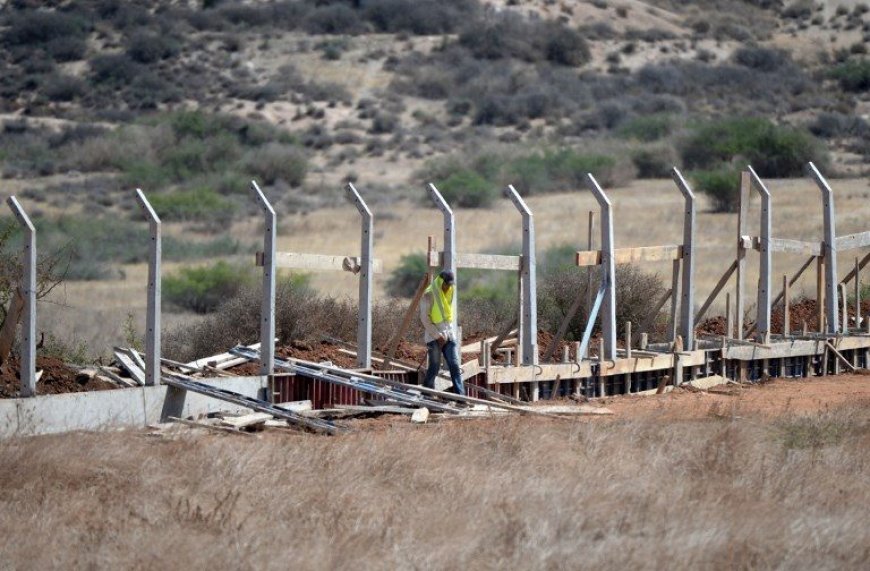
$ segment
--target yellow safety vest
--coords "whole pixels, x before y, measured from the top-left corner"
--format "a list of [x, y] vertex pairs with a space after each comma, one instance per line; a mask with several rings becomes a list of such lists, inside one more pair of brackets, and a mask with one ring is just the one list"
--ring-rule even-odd
[[429, 317], [432, 323], [437, 325], [444, 322], [451, 323], [453, 319], [453, 312], [452, 303], [454, 291], [454, 286], [449, 286], [446, 294], [442, 289], [443, 280], [439, 275], [427, 288], [425, 293], [431, 296], [432, 302], [429, 313]]

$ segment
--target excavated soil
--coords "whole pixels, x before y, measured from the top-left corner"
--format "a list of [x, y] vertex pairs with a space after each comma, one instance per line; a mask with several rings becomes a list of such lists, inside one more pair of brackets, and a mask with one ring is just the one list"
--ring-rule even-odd
[[800, 379], [777, 379], [765, 383], [747, 386], [721, 385], [704, 392], [693, 392], [679, 388], [667, 394], [647, 396], [632, 395], [611, 397], [596, 402], [616, 413], [613, 418], [640, 417], [653, 417], [665, 420], [756, 416], [773, 417], [793, 413], [815, 413], [846, 404], [870, 406], [870, 376], [854, 374]]
[[[96, 379], [83, 377], [77, 378], [77, 371], [56, 358], [48, 357], [38, 357], [36, 363], [36, 371], [43, 371], [42, 375], [36, 386], [39, 395], [114, 389], [118, 387], [114, 384]], [[11, 398], [18, 397], [20, 389], [19, 372], [20, 363], [18, 357], [12, 357], [0, 367], [0, 398]]]

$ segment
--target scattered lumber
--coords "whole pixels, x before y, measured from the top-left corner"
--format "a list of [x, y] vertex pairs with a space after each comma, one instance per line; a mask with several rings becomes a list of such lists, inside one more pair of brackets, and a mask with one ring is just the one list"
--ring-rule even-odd
[[138, 386], [136, 382], [118, 375], [119, 370], [115, 368], [103, 366], [99, 366], [99, 370], [104, 376], [104, 377], [124, 387], [133, 387]]
[[144, 368], [140, 368], [127, 351], [126, 349], [115, 347], [114, 350], [114, 355], [117, 361], [121, 366], [138, 385], [144, 386], [145, 382], [145, 375]]
[[235, 417], [225, 417], [221, 419], [221, 424], [239, 429], [245, 428], [265, 423], [268, 420], [272, 420], [274, 417], [270, 414], [262, 412], [253, 413]]
[[233, 428], [200, 422], [193, 421], [170, 416], [167, 420], [192, 427], [200, 428], [225, 433], [231, 433], [251, 437], [256, 437], [256, 435]]

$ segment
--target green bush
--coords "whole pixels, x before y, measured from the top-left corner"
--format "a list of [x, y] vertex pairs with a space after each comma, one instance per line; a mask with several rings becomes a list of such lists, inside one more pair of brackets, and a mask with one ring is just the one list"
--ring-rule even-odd
[[870, 60], [866, 59], [854, 59], [837, 65], [831, 72], [831, 77], [837, 80], [842, 88], [847, 91], [854, 92], [865, 92], [870, 90]]
[[271, 143], [253, 151], [249, 152], [244, 164], [244, 169], [254, 178], [266, 185], [271, 185], [281, 179], [292, 187], [298, 187], [304, 183], [307, 172], [307, 160], [303, 151], [299, 147], [277, 143]]
[[428, 270], [425, 254], [409, 254], [402, 256], [396, 269], [392, 271], [390, 276], [386, 284], [386, 290], [388, 294], [394, 297], [400, 297], [409, 298], [413, 296], [422, 278]]
[[494, 201], [497, 196], [497, 187], [492, 182], [488, 181], [476, 172], [467, 169], [457, 171], [445, 179], [436, 182], [436, 186], [444, 198], [450, 205], [455, 206], [474, 208], [480, 208], [489, 207]]
[[704, 192], [710, 196], [714, 212], [735, 212], [739, 205], [740, 171], [730, 168], [724, 167], [716, 170], [700, 171], [695, 171], [691, 173], [695, 191]]
[[681, 144], [681, 153], [685, 167], [697, 169], [714, 169], [723, 164], [739, 158], [751, 164], [761, 176], [782, 177], [801, 176], [805, 165], [811, 161], [823, 165], [828, 161], [824, 146], [806, 130], [784, 126], [777, 126], [765, 119], [757, 118], [730, 118], [703, 124], [695, 128], [692, 134]]
[[668, 145], [642, 148], [634, 151], [631, 156], [633, 163], [637, 170], [637, 176], [640, 178], [669, 178], [673, 167], [678, 165], [678, 157], [674, 149]]
[[250, 268], [243, 268], [231, 265], [224, 261], [220, 261], [211, 266], [183, 268], [174, 274], [164, 277], [162, 283], [163, 299], [167, 302], [182, 308], [199, 313], [208, 313], [213, 311], [224, 301], [236, 295], [246, 285], [252, 282], [253, 274]]

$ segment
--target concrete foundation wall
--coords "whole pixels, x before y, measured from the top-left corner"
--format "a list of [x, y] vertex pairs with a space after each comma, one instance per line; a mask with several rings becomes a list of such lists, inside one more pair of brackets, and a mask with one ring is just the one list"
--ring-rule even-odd
[[[66, 432], [78, 430], [97, 430], [124, 427], [140, 427], [160, 422], [170, 416], [182, 417], [202, 415], [219, 410], [246, 413], [248, 409], [202, 395], [161, 385], [152, 387], [140, 387], [116, 390], [48, 395], [16, 399], [0, 399], [0, 438]], [[267, 376], [203, 379], [204, 383], [251, 397], [262, 398], [267, 382]]]

